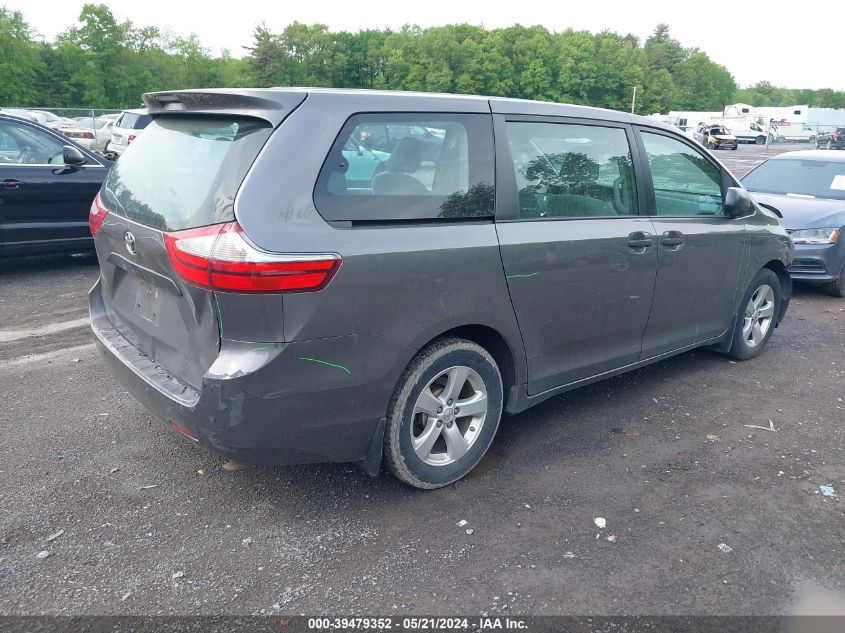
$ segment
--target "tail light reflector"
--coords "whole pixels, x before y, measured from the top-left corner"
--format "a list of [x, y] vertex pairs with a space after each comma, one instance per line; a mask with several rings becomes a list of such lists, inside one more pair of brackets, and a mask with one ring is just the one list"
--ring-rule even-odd
[[189, 283], [209, 289], [232, 292], [249, 293], [307, 292], [320, 290], [326, 287], [338, 270], [342, 261], [340, 256], [332, 253], [310, 254], [278, 254], [265, 252], [254, 247], [244, 238], [242, 228], [235, 222], [169, 233], [165, 233], [165, 245], [172, 264], [182, 279]]
[[129, 135], [128, 137], [127, 144], [130, 143], [136, 139], [136, 135]]
[[89, 226], [92, 236], [96, 236], [108, 212], [108, 211], [102, 204], [99, 192], [95, 197], [90, 208], [89, 215]]

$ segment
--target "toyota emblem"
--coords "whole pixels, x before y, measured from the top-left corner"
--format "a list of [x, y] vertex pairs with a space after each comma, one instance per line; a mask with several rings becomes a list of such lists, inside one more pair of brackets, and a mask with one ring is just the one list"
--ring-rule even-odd
[[125, 235], [124, 235], [126, 247], [129, 253], [134, 255], [136, 252], [136, 239], [131, 231], [126, 231]]

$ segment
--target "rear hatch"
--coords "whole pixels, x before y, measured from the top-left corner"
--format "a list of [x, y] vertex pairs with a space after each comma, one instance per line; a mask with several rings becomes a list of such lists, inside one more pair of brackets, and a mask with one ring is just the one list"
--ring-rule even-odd
[[212, 290], [185, 281], [178, 273], [166, 244], [174, 235], [234, 221], [234, 198], [247, 172], [273, 129], [271, 122], [254, 117], [223, 113], [219, 115], [163, 113], [156, 118], [114, 165], [104, 183], [91, 214], [100, 214], [99, 222], [92, 222], [101, 272], [103, 301], [110, 322], [126, 339], [171, 374], [199, 390], [203, 376], [218, 354], [220, 342], [217, 301]]

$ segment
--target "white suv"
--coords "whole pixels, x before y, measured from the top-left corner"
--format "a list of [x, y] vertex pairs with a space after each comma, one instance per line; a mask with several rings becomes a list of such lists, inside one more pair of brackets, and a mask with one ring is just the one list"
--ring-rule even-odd
[[128, 110], [123, 112], [114, 124], [111, 130], [111, 137], [104, 151], [120, 155], [126, 148], [143, 130], [151, 122], [151, 117], [142, 109]]

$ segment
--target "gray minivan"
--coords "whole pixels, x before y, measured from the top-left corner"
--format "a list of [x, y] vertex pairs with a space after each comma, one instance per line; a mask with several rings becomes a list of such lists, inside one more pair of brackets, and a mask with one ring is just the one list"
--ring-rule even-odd
[[671, 127], [626, 113], [575, 106], [496, 98], [348, 90], [279, 88], [259, 90], [211, 90], [152, 93], [143, 97], [152, 122], [115, 164], [92, 207], [90, 220], [102, 274], [89, 296], [94, 339], [114, 373], [142, 403], [176, 432], [225, 457], [253, 463], [358, 462], [373, 476], [384, 462], [403, 481], [423, 489], [443, 486], [466, 475], [489, 449], [503, 412], [515, 414], [554, 395], [704, 345], [745, 360], [760, 354], [789, 305], [792, 244], [775, 214], [757, 205], [718, 161]]

